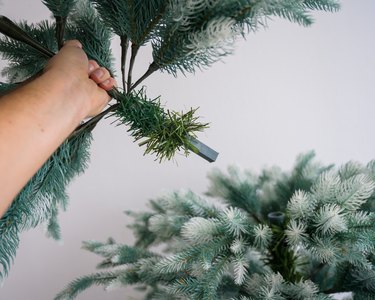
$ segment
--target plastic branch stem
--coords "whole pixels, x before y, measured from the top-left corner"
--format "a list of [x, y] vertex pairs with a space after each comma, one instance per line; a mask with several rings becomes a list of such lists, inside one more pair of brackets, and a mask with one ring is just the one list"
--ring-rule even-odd
[[57, 16], [55, 16], [56, 24], [56, 38], [59, 50], [63, 47], [64, 43], [65, 28], [67, 19], [67, 17]]
[[133, 43], [131, 47], [131, 56], [129, 66], [127, 82], [127, 88], [128, 92], [130, 92], [132, 88], [131, 89], [132, 81], [132, 74], [135, 61], [136, 57], [138, 53], [139, 47], [140, 49], [139, 45]]
[[47, 49], [42, 45], [29, 36], [28, 34], [17, 25], [9, 19], [7, 17], [0, 15], [0, 32], [9, 37], [24, 43], [39, 51], [40, 53], [48, 58], [51, 58], [56, 54], [51, 51]]
[[122, 83], [124, 91], [126, 91], [126, 73], [125, 75], [126, 69], [126, 63], [127, 55], [129, 44], [129, 40], [127, 36], [123, 35], [124, 36], [120, 36], [121, 44], [120, 42], [121, 48], [121, 67], [122, 79]]
[[104, 117], [110, 112], [115, 111], [119, 105], [117, 102], [116, 104], [112, 105], [108, 108], [97, 115], [86, 122], [77, 127], [74, 132], [70, 135], [70, 137], [76, 135], [84, 130], [93, 130], [99, 121]]
[[129, 93], [133, 90], [143, 81], [156, 71], [159, 69], [159, 65], [158, 67], [157, 64], [153, 62], [149, 67], [145, 74], [134, 83], [128, 91], [128, 93]]
[[285, 219], [285, 214], [282, 212], [277, 211], [275, 212], [270, 212], [267, 216], [270, 223], [270, 224], [280, 226], [284, 223]]

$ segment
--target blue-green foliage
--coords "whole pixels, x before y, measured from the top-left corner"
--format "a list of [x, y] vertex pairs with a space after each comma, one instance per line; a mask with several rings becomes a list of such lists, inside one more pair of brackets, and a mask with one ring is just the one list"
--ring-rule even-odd
[[[9, 62], [8, 66], [2, 70], [1, 74], [13, 83], [22, 81], [30, 77], [43, 69], [47, 61], [46, 57], [33, 48], [20, 42], [2, 36], [0, 40], [0, 53], [3, 59], [10, 61]], [[54, 25], [47, 21], [44, 21], [35, 25], [24, 22], [17, 24], [28, 33], [33, 38], [52, 51], [57, 51], [57, 44], [54, 37], [55, 31]]]
[[244, 35], [247, 30], [255, 30], [259, 27], [265, 25], [265, 19], [271, 16], [279, 16], [306, 26], [312, 24], [312, 19], [309, 13], [313, 10], [319, 10], [334, 11], [340, 8], [337, 1], [326, 0], [310, 1], [280, 0], [214, 0], [210, 1], [204, 0], [170, 0], [161, 23], [158, 29], [157, 37], [153, 42], [153, 51], [154, 63], [161, 69], [176, 75], [177, 71], [186, 72], [193, 72], [198, 68], [208, 67], [226, 55], [232, 52], [232, 46], [237, 36]]
[[132, 0], [90, 0], [95, 6], [104, 23], [118, 35], [127, 37], [136, 45], [141, 46], [146, 43], [149, 39], [153, 37], [156, 25], [158, 24], [166, 8], [168, 1], [164, 0], [146, 0], [142, 1]]
[[[89, 286], [96, 284], [105, 276], [111, 279], [101, 284], [108, 288], [133, 284], [146, 289], [145, 299], [235, 299], [239, 300], [258, 299], [332, 299], [330, 293], [353, 292], [354, 299], [371, 299], [375, 293], [375, 214], [367, 203], [373, 200], [375, 187], [373, 161], [366, 166], [350, 162], [338, 169], [331, 166], [323, 166], [313, 161], [314, 153], [299, 156], [293, 170], [287, 173], [275, 168], [264, 170], [259, 175], [230, 168], [228, 174], [216, 171], [209, 176], [211, 183], [208, 194], [222, 199], [225, 205], [219, 207], [209, 203], [191, 192], [170, 194], [150, 202], [150, 211], [128, 214], [136, 219], [130, 227], [137, 238], [135, 248], [119, 244], [110, 238], [107, 243], [91, 241], [84, 244], [84, 248], [105, 258], [97, 267], [109, 269], [108, 273], [91, 274], [76, 280], [60, 293], [57, 299], [70, 299]], [[276, 208], [282, 217], [279, 223], [270, 219], [268, 206]], [[154, 245], [164, 250], [162, 254], [150, 251]]]
[[63, 17], [67, 17], [72, 10], [75, 6], [77, 0], [42, 0], [42, 3], [46, 5], [51, 12], [52, 12], [54, 16]]
[[110, 70], [111, 74], [114, 74], [112, 53], [111, 48], [111, 33], [109, 29], [102, 25], [105, 25], [98, 21], [98, 14], [90, 4], [85, 1], [78, 3], [76, 10], [69, 19], [67, 27], [66, 39], [76, 39], [81, 42], [86, 53], [90, 59], [96, 60], [98, 64]]
[[47, 223], [49, 235], [56, 239], [60, 239], [60, 229], [56, 221], [56, 219], [59, 209], [66, 209], [68, 199], [66, 193], [66, 187], [73, 177], [83, 172], [87, 165], [89, 154], [88, 150], [91, 140], [91, 134], [84, 132], [81, 134], [73, 137], [65, 142], [52, 156], [22, 190], [5, 214], [0, 220], [0, 263], [2, 267], [0, 274], [1, 279], [7, 274], [10, 266], [15, 254], [19, 241], [19, 233], [24, 230], [34, 227], [41, 223]]

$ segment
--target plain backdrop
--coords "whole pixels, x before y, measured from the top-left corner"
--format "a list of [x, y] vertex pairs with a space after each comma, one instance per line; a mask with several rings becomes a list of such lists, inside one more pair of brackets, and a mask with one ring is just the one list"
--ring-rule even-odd
[[[258, 171], [265, 166], [279, 165], [286, 170], [291, 170], [297, 154], [315, 149], [318, 161], [340, 165], [352, 159], [364, 163], [374, 159], [375, 95], [375, 0], [343, 0], [340, 13], [314, 13], [316, 23], [308, 29], [279, 19], [269, 21], [269, 28], [247, 36], [246, 41], [238, 40], [235, 53], [209, 69], [186, 77], [158, 73], [146, 80], [147, 92], [151, 97], [162, 96], [162, 101], [169, 109], [184, 110], [198, 106], [202, 121], [211, 123], [211, 127], [198, 137], [220, 153], [217, 163], [210, 164], [194, 154], [188, 157], [178, 156], [175, 162], [157, 163], [152, 156], [143, 156], [143, 151], [128, 135], [125, 127], [114, 127], [109, 119], [95, 128], [90, 166], [84, 175], [75, 179], [69, 188], [70, 204], [68, 211], [60, 216], [63, 238], [63, 244], [46, 238], [41, 227], [22, 234], [17, 257], [8, 278], [0, 290], [0, 300], [49, 300], [74, 278], [94, 271], [99, 258], [80, 249], [82, 240], [94, 239], [102, 241], [111, 236], [120, 242], [130, 243], [134, 241], [130, 230], [125, 227], [131, 220], [122, 213], [126, 210], [145, 210], [147, 201], [169, 191], [190, 189], [199, 194], [204, 193], [208, 183], [205, 175], [215, 167], [225, 169], [229, 164]], [[0, 0], [0, 13], [17, 20], [39, 21], [51, 16], [39, 0]], [[100, 288], [92, 288], [79, 296], [79, 300], [116, 299], [142, 299], [129, 288], [106, 292]], [[136, 77], [143, 73], [151, 61], [150, 49], [141, 52], [136, 67]], [[119, 57], [118, 39], [113, 39], [114, 56]], [[0, 69], [7, 63], [0, 61]]]

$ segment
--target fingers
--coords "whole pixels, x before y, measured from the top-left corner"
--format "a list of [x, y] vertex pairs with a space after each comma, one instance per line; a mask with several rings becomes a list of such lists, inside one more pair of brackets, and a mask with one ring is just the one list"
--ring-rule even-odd
[[116, 86], [116, 82], [115, 79], [111, 78], [108, 79], [103, 82], [99, 84], [100, 87], [107, 91], [111, 90], [112, 88]]
[[69, 40], [64, 42], [64, 47], [75, 47], [83, 49], [82, 48], [82, 44], [77, 40]]
[[89, 64], [89, 69], [88, 74], [89, 72], [89, 77], [95, 82], [102, 88], [107, 91], [113, 88], [116, 84], [115, 80], [112, 78], [109, 72], [106, 68], [102, 67], [100, 67], [96, 61], [90, 59]]
[[96, 61], [94, 60], [89, 60], [88, 72], [90, 76], [92, 72], [97, 69], [100, 68], [100, 67]]

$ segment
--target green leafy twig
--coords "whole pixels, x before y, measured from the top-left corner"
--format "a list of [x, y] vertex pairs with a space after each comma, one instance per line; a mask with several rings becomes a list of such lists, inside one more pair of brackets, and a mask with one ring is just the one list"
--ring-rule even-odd
[[120, 99], [117, 98], [120, 102], [110, 108], [111, 111], [116, 110], [113, 114], [117, 117], [120, 122], [130, 127], [129, 131], [136, 141], [141, 141], [139, 146], [146, 146], [145, 154], [151, 153], [156, 154], [157, 158], [161, 161], [165, 159], [170, 160], [176, 152], [182, 149], [187, 156], [189, 149], [196, 153], [198, 151], [191, 142], [191, 137], [195, 137], [196, 133], [208, 127], [208, 124], [199, 123], [195, 114], [196, 109], [192, 109], [186, 113], [181, 113], [170, 111], [165, 111], [161, 106], [159, 99], [149, 100], [144, 94], [142, 90], [131, 94], [122, 94]]

